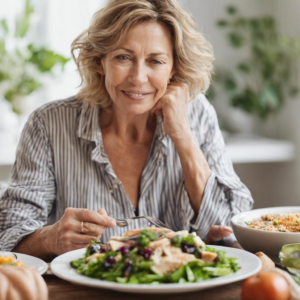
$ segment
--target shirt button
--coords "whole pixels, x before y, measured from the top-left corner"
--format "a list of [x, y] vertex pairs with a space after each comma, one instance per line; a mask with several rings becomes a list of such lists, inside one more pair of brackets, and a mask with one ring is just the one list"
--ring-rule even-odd
[[111, 189], [108, 191], [111, 193], [113, 193], [113, 190]]
[[117, 189], [119, 187], [117, 186], [119, 185], [115, 184], [114, 183], [113, 188]]

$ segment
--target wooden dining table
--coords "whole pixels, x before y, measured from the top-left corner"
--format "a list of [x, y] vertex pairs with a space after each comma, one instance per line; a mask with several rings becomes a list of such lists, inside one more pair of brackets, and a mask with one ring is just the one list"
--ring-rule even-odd
[[98, 299], [105, 300], [124, 300], [128, 299], [133, 300], [143, 299], [144, 300], [161, 300], [159, 299], [168, 300], [180, 300], [178, 299], [191, 300], [233, 300], [240, 299], [241, 290], [243, 281], [241, 281], [229, 284], [200, 291], [187, 293], [165, 294], [142, 294], [124, 293], [103, 289], [93, 288], [81, 285], [76, 285], [61, 279], [51, 274], [45, 274], [43, 277], [48, 287], [49, 293], [49, 300], [94, 300]]

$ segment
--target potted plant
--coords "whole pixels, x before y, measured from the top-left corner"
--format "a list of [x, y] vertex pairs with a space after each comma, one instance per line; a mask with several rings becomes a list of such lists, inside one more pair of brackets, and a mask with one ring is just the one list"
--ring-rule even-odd
[[34, 10], [29, 0], [25, 0], [24, 12], [16, 18], [14, 31], [9, 28], [8, 23], [5, 19], [0, 20], [0, 98], [9, 102], [16, 113], [21, 113], [19, 102], [24, 101], [26, 97], [44, 85], [41, 80], [43, 74], [51, 74], [55, 66], [60, 65], [63, 69], [65, 65], [70, 59], [58, 54], [44, 46], [38, 46], [31, 42], [27, 35], [30, 28], [30, 23]]
[[230, 6], [226, 8], [227, 13], [226, 18], [218, 21], [216, 25], [226, 32], [226, 36], [229, 43], [235, 50], [244, 50], [243, 54], [247, 57], [239, 62], [235, 66], [230, 69], [217, 69], [215, 81], [207, 97], [213, 96], [220, 88], [227, 96], [232, 106], [238, 108], [247, 113], [257, 116], [265, 121], [270, 116], [279, 111], [287, 98], [292, 97], [298, 94], [297, 80], [299, 80], [297, 66], [297, 61], [300, 55], [300, 39], [296, 38], [291, 38], [279, 33], [277, 28], [275, 19], [270, 16], [254, 17], [242, 17], [234, 6]]

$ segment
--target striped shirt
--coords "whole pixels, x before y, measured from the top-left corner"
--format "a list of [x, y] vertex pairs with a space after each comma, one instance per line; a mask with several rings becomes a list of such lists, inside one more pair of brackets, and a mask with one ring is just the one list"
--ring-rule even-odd
[[[32, 113], [23, 130], [17, 150], [16, 159], [12, 172], [11, 182], [0, 200], [0, 249], [10, 251], [23, 238], [46, 225], [52, 224], [61, 218], [67, 207], [86, 208], [96, 211], [104, 207], [110, 216], [121, 219], [135, 216], [134, 208], [121, 182], [116, 176], [103, 145], [101, 130], [99, 124], [99, 109], [72, 97], [65, 100], [54, 101], [43, 106]], [[193, 136], [203, 153], [212, 171], [206, 185], [199, 213], [195, 214], [190, 204], [189, 197], [185, 188], [184, 178], [179, 156], [172, 141], [164, 131], [162, 117], [157, 117], [156, 129], [146, 164], [143, 171], [140, 183], [140, 194], [138, 209], [138, 214], [158, 218], [175, 231], [185, 229], [195, 231], [200, 237], [205, 238], [211, 225], [230, 225], [230, 219], [234, 214], [251, 209], [253, 202], [250, 192], [235, 173], [230, 158], [227, 154], [215, 111], [204, 95], [200, 94], [188, 104], [188, 117]], [[101, 241], [106, 242], [110, 236], [122, 235], [129, 229], [146, 227], [149, 225], [146, 220], [140, 219], [133, 222], [126, 228], [117, 227], [105, 230]]]

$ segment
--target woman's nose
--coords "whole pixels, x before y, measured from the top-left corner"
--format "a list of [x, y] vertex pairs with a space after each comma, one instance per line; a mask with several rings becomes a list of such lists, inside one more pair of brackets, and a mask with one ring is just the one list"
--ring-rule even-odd
[[148, 80], [147, 67], [142, 63], [137, 63], [133, 65], [130, 71], [129, 81], [134, 84], [137, 85], [141, 85], [147, 82]]

